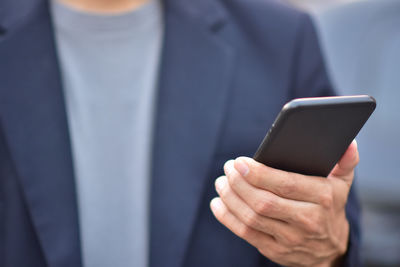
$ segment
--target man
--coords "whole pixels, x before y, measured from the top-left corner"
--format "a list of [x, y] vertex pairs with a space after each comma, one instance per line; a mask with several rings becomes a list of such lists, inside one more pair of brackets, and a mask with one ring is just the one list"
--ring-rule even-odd
[[[290, 266], [358, 266], [359, 229], [357, 201], [351, 186], [358, 157], [356, 143], [352, 144], [328, 178], [309, 177], [273, 169], [242, 156], [252, 155], [283, 104], [291, 98], [334, 94], [329, 84], [313, 26], [308, 16], [276, 2], [263, 0], [166, 0], [161, 2], [154, 0], [64, 0], [60, 2], [39, 0], [3, 0], [0, 4], [0, 229], [0, 266], [58, 266], [275, 266], [279, 264]], [[226, 176], [221, 176], [223, 165]]]

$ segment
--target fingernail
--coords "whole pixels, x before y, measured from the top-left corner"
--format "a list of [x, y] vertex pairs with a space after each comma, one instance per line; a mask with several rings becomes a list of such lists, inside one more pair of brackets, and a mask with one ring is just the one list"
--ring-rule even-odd
[[225, 186], [225, 177], [220, 177], [218, 178], [217, 178], [215, 182], [215, 186], [217, 190], [218, 191], [222, 190]]
[[221, 203], [219, 198], [217, 197], [213, 199], [212, 199], [210, 203], [210, 206], [212, 210], [219, 210], [221, 206]]
[[234, 167], [234, 160], [231, 160], [227, 161], [224, 165], [224, 171], [226, 175], [229, 175], [232, 171]]
[[355, 143], [355, 147], [358, 148], [358, 144], [356, 139], [354, 139], [353, 142]]
[[246, 162], [242, 159], [239, 158], [235, 160], [235, 162], [234, 166], [237, 171], [244, 177], [249, 173], [249, 168]]

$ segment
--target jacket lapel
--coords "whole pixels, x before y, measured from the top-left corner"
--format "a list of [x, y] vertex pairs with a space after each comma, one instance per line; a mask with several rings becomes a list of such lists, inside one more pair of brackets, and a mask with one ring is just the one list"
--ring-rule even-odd
[[[233, 51], [219, 36], [218, 31], [223, 23], [224, 15], [220, 6], [214, 6], [215, 2], [207, 0], [199, 1], [167, 0], [165, 4], [166, 32], [160, 76], [154, 139], [151, 211], [151, 266], [181, 266], [202, 195], [213, 153], [221, 125], [233, 60]], [[0, 20], [7, 33], [0, 41], [0, 121], [16, 166], [25, 198], [45, 256], [49, 266], [81, 266], [77, 208], [72, 162], [65, 107], [51, 25], [46, 1], [26, 1], [30, 8], [16, 16]], [[14, 3], [10, 0], [2, 3]]]
[[81, 266], [77, 210], [74, 181], [69, 138], [64, 102], [54, 44], [49, 13], [46, 2], [32, 1], [26, 1], [32, 8], [16, 20], [12, 17], [2, 25], [6, 25], [6, 34], [0, 42], [0, 121], [7, 140], [12, 158], [15, 164], [24, 196], [48, 266], [72, 266], [77, 267]]
[[191, 1], [185, 5], [185, 1], [169, 1], [166, 5], [166, 33], [159, 86], [153, 155], [153, 161], [151, 217], [150, 266], [181, 266], [183, 262], [190, 235], [197, 213], [206, 181], [210, 179], [208, 175], [214, 149], [216, 145], [225, 105], [233, 60], [233, 51], [216, 32], [217, 25], [221, 26], [223, 15], [219, 6], [210, 5], [210, 1]]

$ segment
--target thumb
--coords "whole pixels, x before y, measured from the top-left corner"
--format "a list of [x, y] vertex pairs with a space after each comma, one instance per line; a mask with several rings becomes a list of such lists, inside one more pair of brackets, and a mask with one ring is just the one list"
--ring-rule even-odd
[[358, 163], [359, 161], [359, 156], [356, 139], [355, 141], [354, 139], [353, 141], [349, 146], [339, 161], [331, 172], [329, 176], [329, 177], [333, 177], [338, 178], [344, 180], [351, 185], [354, 175], [354, 169]]

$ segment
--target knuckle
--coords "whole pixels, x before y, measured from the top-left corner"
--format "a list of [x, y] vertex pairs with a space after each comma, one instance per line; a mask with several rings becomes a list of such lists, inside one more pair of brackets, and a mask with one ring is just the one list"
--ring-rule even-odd
[[311, 234], [315, 236], [322, 236], [323, 232], [323, 228], [321, 224], [315, 221], [313, 221], [308, 225], [308, 229]]
[[268, 197], [264, 199], [256, 202], [255, 205], [255, 210], [258, 214], [265, 215], [269, 215], [272, 210], [274, 206], [274, 202], [270, 197], [269, 199]]
[[259, 220], [258, 215], [254, 212], [249, 212], [244, 215], [244, 221], [246, 225], [257, 229], [259, 225]]
[[306, 228], [307, 232], [313, 236], [317, 235], [319, 231], [319, 226], [314, 222], [309, 222], [308, 224], [307, 222]]
[[247, 239], [250, 235], [250, 233], [251, 229], [247, 226], [246, 225], [242, 225], [238, 230], [238, 233], [239, 237], [244, 238], [242, 239]]
[[319, 236], [321, 233], [322, 235], [322, 225], [320, 221], [316, 215], [308, 216], [304, 216], [304, 215], [300, 217], [300, 221], [303, 225], [303, 226], [307, 233], [313, 236]]
[[328, 208], [332, 207], [334, 201], [333, 196], [333, 189], [331, 185], [329, 183], [322, 192], [320, 194], [320, 203], [324, 208]]
[[296, 235], [292, 234], [290, 235], [286, 235], [285, 239], [287, 244], [292, 247], [296, 247], [302, 244], [303, 244], [303, 239], [300, 235]]
[[290, 195], [297, 191], [297, 180], [294, 176], [294, 174], [287, 172], [287, 177], [284, 179], [282, 179], [281, 184], [278, 189], [278, 194], [283, 195]]

